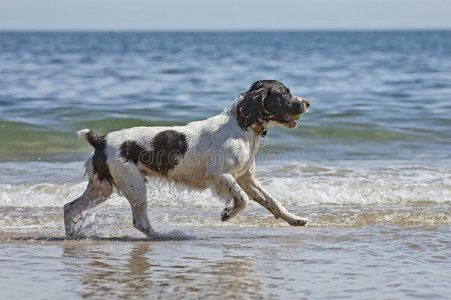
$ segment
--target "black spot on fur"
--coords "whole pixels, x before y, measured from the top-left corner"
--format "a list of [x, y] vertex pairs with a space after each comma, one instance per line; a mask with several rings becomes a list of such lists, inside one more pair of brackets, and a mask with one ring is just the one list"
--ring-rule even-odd
[[264, 122], [264, 102], [268, 94], [268, 91], [265, 87], [260, 89], [254, 90], [250, 89], [250, 90], [242, 94], [243, 98], [240, 102], [237, 107], [238, 122], [240, 127], [245, 130], [254, 124], [261, 126]]
[[92, 161], [93, 167], [94, 172], [100, 180], [107, 180], [111, 183], [113, 183], [113, 179], [107, 164], [107, 156], [105, 152], [106, 141], [104, 136], [99, 137], [90, 132], [96, 140], [95, 146], [88, 140], [89, 143], [95, 147], [95, 149]]
[[126, 161], [130, 161], [134, 163], [134, 164], [138, 164], [141, 154], [147, 151], [144, 147], [140, 145], [135, 141], [125, 141], [121, 146], [121, 148], [120, 157], [124, 159]]
[[135, 141], [127, 141], [122, 144], [120, 156], [126, 161], [131, 161], [136, 164], [141, 164], [151, 170], [159, 173], [165, 176], [171, 170], [177, 165], [179, 160], [185, 153], [187, 149], [187, 141], [185, 135], [174, 130], [167, 130], [159, 133], [151, 140], [150, 151]]

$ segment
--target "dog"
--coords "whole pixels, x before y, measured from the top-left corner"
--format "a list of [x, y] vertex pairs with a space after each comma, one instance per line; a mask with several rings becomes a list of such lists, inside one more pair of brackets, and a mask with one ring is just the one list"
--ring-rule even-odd
[[133, 218], [133, 226], [152, 239], [160, 235], [151, 227], [147, 214], [146, 177], [158, 177], [181, 184], [191, 189], [201, 191], [209, 188], [228, 201], [221, 215], [222, 221], [227, 221], [244, 209], [250, 200], [254, 200], [270, 211], [276, 218], [280, 218], [294, 226], [302, 226], [307, 223], [307, 219], [299, 217], [289, 212], [265, 190], [255, 177], [255, 155], [258, 150], [260, 137], [265, 136], [270, 126], [277, 125], [293, 128], [297, 126], [296, 120], [309, 109], [310, 103], [305, 99], [291, 94], [289, 89], [277, 80], [263, 80], [253, 83], [249, 90], [239, 95], [230, 109], [205, 120], [192, 122], [184, 126], [166, 127], [137, 127], [111, 132], [104, 136], [98, 136], [88, 129], [79, 130], [78, 135], [92, 145], [94, 151], [84, 165], [89, 181], [86, 189], [80, 197], [64, 205], [64, 224], [67, 238], [79, 238], [82, 234], [75, 228], [83, 212], [107, 200], [113, 194], [113, 187], [129, 201]]

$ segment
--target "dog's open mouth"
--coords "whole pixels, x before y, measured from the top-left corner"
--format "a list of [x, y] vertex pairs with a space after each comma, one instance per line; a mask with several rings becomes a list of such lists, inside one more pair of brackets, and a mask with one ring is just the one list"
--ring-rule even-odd
[[284, 114], [282, 115], [285, 121], [286, 126], [289, 128], [293, 128], [297, 127], [297, 124], [296, 120], [299, 120], [301, 116], [301, 114], [292, 115], [288, 114]]

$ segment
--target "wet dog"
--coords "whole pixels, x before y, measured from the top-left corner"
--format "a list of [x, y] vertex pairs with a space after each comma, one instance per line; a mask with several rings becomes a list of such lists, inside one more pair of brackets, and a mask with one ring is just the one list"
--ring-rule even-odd
[[89, 178], [86, 190], [80, 197], [64, 206], [64, 219], [67, 238], [79, 238], [81, 233], [75, 227], [83, 211], [92, 208], [108, 199], [112, 194], [114, 188], [128, 199], [131, 207], [134, 227], [150, 237], [157, 237], [158, 233], [153, 230], [149, 222], [147, 212], [146, 177], [163, 177], [169, 181], [179, 183], [191, 189], [202, 190], [210, 188], [224, 198], [232, 200], [222, 213], [221, 217], [222, 221], [227, 221], [245, 208], [249, 200], [254, 200], [266, 208], [277, 218], [281, 218], [293, 226], [304, 226], [307, 220], [290, 213], [262, 187], [255, 177], [255, 161], [254, 156], [258, 150], [260, 137], [265, 136], [268, 128], [273, 125], [280, 125], [290, 128], [297, 127], [296, 119], [308, 110], [310, 104], [307, 100], [291, 94], [289, 89], [277, 80], [262, 80], [254, 83], [249, 90], [239, 95], [235, 100], [231, 108], [216, 116], [201, 121], [191, 122], [185, 126], [165, 127], [138, 127], [112, 132], [104, 136], [98, 136], [88, 129], [80, 130], [78, 134], [94, 147], [94, 151], [85, 164], [86, 172]]

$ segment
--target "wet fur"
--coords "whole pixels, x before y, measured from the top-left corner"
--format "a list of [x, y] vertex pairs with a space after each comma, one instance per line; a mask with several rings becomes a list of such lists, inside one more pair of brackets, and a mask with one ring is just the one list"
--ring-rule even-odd
[[149, 222], [147, 214], [146, 177], [159, 177], [196, 190], [203, 190], [210, 188], [224, 199], [232, 199], [221, 215], [222, 221], [227, 221], [245, 208], [250, 199], [264, 206], [277, 218], [281, 218], [293, 226], [305, 225], [307, 220], [290, 213], [262, 187], [255, 177], [255, 154], [258, 150], [258, 140], [267, 130], [270, 125], [279, 124], [292, 128], [289, 115], [301, 114], [308, 110], [309, 104], [307, 100], [292, 95], [284, 85], [277, 81], [266, 80], [254, 83], [249, 90], [241, 94], [235, 101], [231, 109], [208, 119], [190, 123], [185, 126], [165, 127], [138, 127], [112, 132], [104, 136], [98, 136], [88, 129], [80, 130], [78, 134], [94, 147], [94, 151], [85, 164], [89, 181], [85, 192], [78, 198], [64, 206], [64, 219], [67, 238], [78, 238], [82, 236], [76, 226], [82, 212], [96, 206], [109, 198], [115, 188], [129, 201], [133, 216], [133, 225], [149, 237], [159, 237], [158, 233], [153, 230]]

